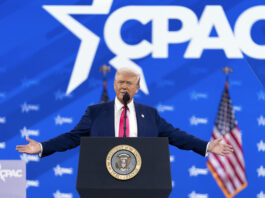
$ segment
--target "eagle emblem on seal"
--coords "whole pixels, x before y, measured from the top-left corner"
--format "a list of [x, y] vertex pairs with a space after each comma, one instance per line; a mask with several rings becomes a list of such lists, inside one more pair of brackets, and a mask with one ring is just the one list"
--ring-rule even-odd
[[131, 157], [127, 154], [123, 154], [125, 153], [118, 155], [117, 157], [116, 168], [117, 168], [122, 171], [125, 171], [130, 169], [129, 165], [130, 163]]

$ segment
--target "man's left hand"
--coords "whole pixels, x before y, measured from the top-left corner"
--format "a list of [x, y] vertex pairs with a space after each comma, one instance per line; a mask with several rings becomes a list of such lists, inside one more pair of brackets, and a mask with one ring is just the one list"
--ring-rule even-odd
[[230, 154], [232, 151], [233, 153], [233, 147], [230, 145], [222, 143], [221, 142], [223, 139], [223, 137], [219, 137], [219, 138], [214, 140], [210, 142], [209, 143], [208, 147], [207, 152], [209, 152], [219, 155], [224, 156]]

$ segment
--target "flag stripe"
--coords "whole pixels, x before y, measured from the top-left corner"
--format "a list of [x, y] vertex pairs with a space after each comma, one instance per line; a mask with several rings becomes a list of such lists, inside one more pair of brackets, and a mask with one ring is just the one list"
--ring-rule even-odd
[[236, 131], [234, 133], [239, 143], [239, 144], [241, 147], [242, 149], [242, 143], [241, 134], [240, 130], [238, 126], [235, 126], [237, 127], [233, 130]]
[[[228, 142], [229, 140], [230, 146], [231, 144], [234, 150], [234, 152], [233, 152], [238, 161], [239, 164], [244, 171], [244, 161], [242, 151], [240, 148], [238, 148], [235, 142], [233, 137], [232, 137], [229, 135], [233, 133], [232, 132], [230, 133], [226, 136], [225, 137], [225, 138]], [[227, 137], [229, 138], [226, 138]]]
[[[232, 145], [234, 145], [234, 143], [230, 144], [232, 143], [227, 139], [230, 139], [231, 141], [230, 134], [231, 133], [226, 134], [225, 136], [223, 136], [224, 141], [228, 144], [233, 146], [234, 151], [233, 153], [228, 156], [231, 156], [232, 155], [236, 158], [237, 162], [241, 168], [244, 173], [244, 168], [241, 161], [239, 160], [238, 155], [242, 156], [241, 153], [241, 149], [239, 152], [238, 148], [235, 148], [237, 147]], [[213, 133], [213, 137], [214, 135], [215, 139], [218, 138], [220, 137], [215, 137], [215, 134], [217, 133]], [[221, 136], [218, 134], [217, 134], [217, 135]]]
[[232, 180], [231, 176], [230, 176], [229, 172], [232, 172], [228, 170], [231, 168], [229, 167], [228, 166], [222, 159], [222, 157], [217, 157], [214, 153], [213, 155], [215, 159], [216, 160], [217, 160], [220, 165], [227, 176], [228, 180], [229, 180], [233, 187], [233, 190], [237, 188], [236, 187], [235, 180]]
[[[230, 172], [232, 178], [236, 181], [239, 181], [239, 185], [237, 185], [237, 188], [244, 183], [239, 175], [238, 170], [237, 172], [237, 167], [236, 169], [233, 163], [232, 163], [230, 158], [228, 155], [225, 160], [227, 161], [230, 166], [231, 170], [231, 174]], [[235, 177], [237, 178], [234, 178]]]
[[[234, 168], [240, 175], [241, 180], [245, 181], [246, 180], [244, 170], [244, 168], [239, 160], [237, 156], [238, 152], [236, 150], [228, 156], [233, 162], [233, 164], [237, 164], [240, 166], [237, 166]], [[229, 139], [228, 141], [226, 137], [224, 137], [224, 141], [225, 140], [227, 144], [230, 144]], [[244, 183], [243, 181], [242, 185]]]
[[[234, 131], [234, 130], [230, 133], [229, 133], [233, 138], [238, 148], [242, 151], [242, 147], [238, 140], [239, 138], [235, 136]], [[241, 137], [240, 138], [241, 140]]]
[[223, 181], [220, 177], [220, 173], [219, 175], [216, 170], [210, 161], [208, 161], [207, 164], [207, 166], [216, 180], [218, 184], [223, 191], [226, 196], [226, 197], [230, 195], [230, 194], [227, 189], [227, 187], [228, 186], [224, 185], [224, 179]]
[[231, 155], [227, 156], [228, 159], [230, 164], [233, 168], [233, 171], [234, 169], [236, 175], [240, 181], [241, 185], [244, 183], [245, 183], [246, 180], [244, 170], [243, 170], [238, 166], [235, 165], [237, 164], [236, 160], [233, 155]]

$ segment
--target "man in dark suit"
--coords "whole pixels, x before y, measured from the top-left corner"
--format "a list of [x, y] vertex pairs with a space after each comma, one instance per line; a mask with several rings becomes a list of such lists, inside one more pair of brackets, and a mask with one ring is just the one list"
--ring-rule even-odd
[[222, 138], [209, 142], [204, 141], [174, 127], [159, 116], [158, 112], [154, 108], [134, 102], [133, 97], [138, 91], [140, 87], [140, 75], [134, 70], [127, 68], [122, 68], [117, 71], [115, 76], [114, 87], [116, 94], [115, 100], [111, 102], [88, 106], [85, 113], [79, 122], [72, 131], [65, 133], [47, 141], [39, 143], [27, 137], [28, 145], [18, 145], [16, 148], [19, 152], [31, 154], [39, 153], [41, 157], [47, 156], [55, 152], [68, 150], [77, 146], [80, 144], [80, 137], [84, 136], [103, 137], [123, 137], [124, 121], [124, 114], [125, 110], [123, 97], [127, 92], [129, 95], [126, 123], [126, 137], [169, 137], [169, 144], [176, 146], [181, 149], [188, 150], [192, 150], [197, 153], [204, 156], [209, 152], [212, 152], [219, 155], [225, 155], [231, 153], [233, 150], [231, 146], [226, 144], [221, 143]]

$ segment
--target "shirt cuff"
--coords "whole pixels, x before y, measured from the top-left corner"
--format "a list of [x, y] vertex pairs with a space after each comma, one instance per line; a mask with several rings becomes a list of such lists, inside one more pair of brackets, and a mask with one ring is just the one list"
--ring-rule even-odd
[[[43, 144], [39, 143], [41, 148], [41, 152], [38, 154], [40, 158], [41, 156], [42, 158], [43, 149], [42, 145]], [[207, 147], [208, 147], [208, 146], [207, 145]]]
[[207, 152], [208, 148], [210, 142], [209, 141], [206, 148], [205, 157], [208, 157], [209, 152]]

